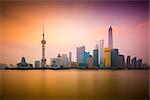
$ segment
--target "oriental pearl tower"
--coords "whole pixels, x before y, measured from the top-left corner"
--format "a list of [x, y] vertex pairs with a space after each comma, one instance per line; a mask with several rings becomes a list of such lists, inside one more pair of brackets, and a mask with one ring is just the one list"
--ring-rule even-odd
[[42, 69], [44, 67], [46, 67], [46, 63], [45, 52], [45, 46], [46, 42], [44, 38], [44, 24], [43, 27], [43, 39], [41, 40], [42, 46], [42, 54], [41, 65]]

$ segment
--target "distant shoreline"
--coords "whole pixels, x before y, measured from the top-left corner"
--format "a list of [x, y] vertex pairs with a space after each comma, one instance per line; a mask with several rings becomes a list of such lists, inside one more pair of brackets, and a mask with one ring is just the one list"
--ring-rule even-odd
[[1, 70], [68, 70], [72, 69], [85, 70], [148, 70], [149, 68], [150, 67], [144, 68], [78, 68], [75, 67], [71, 68], [6, 68]]

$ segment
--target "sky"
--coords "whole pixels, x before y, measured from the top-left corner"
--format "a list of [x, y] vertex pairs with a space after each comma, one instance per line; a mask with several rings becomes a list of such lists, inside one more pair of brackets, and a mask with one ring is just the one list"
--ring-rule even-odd
[[0, 2], [0, 8], [1, 12], [0, 19], [0, 44], [1, 42], [0, 49], [0, 63], [13, 64], [19, 63], [23, 55], [29, 63], [34, 63], [35, 60], [41, 60], [42, 54], [42, 47], [41, 42], [42, 38], [43, 24], [44, 24], [45, 37], [46, 43], [46, 54], [47, 64], [51, 63], [50, 62], [50, 58], [57, 57], [58, 53], [63, 54], [69, 54], [69, 52], [72, 52], [72, 57], [75, 62], [76, 60], [76, 48], [85, 45], [87, 51], [92, 55], [96, 44], [102, 39], [104, 39], [104, 47], [108, 47], [108, 30], [110, 26], [112, 26], [113, 32], [113, 47], [119, 49], [119, 53], [125, 55], [125, 58], [128, 54], [132, 57], [142, 58], [144, 63], [148, 63], [150, 54], [149, 53], [149, 2], [147, 1], [85, 1], [65, 1], [60, 1], [18, 1], [14, 1]]

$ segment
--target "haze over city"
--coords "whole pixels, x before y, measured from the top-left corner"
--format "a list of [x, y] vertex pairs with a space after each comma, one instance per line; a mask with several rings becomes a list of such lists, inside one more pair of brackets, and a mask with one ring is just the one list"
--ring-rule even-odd
[[104, 39], [104, 46], [107, 47], [108, 41], [108, 28], [112, 25], [113, 31], [114, 48], [119, 48], [119, 52], [125, 55], [125, 56], [130, 55], [133, 57], [137, 57], [143, 59], [143, 62], [148, 63], [148, 59], [149, 55], [148, 50], [149, 46], [148, 41], [149, 16], [148, 12], [149, 8], [148, 2], [64, 2], [5, 2], [1, 2], [1, 11], [2, 11], [0, 28], [2, 29], [1, 33], [1, 37], [0, 41], [1, 43], [0, 50], [1, 48], [1, 54], [0, 63], [15, 64], [20, 60], [23, 55], [27, 58], [27, 61], [33, 63], [34, 60], [41, 59], [41, 49], [42, 31], [43, 23], [45, 26], [45, 30], [46, 50], [46, 56], [48, 65], [51, 57], [56, 57], [58, 53], [65, 53], [72, 52], [73, 60], [76, 60], [76, 47], [84, 45], [86, 46], [86, 50], [92, 54], [93, 49], [100, 39]]

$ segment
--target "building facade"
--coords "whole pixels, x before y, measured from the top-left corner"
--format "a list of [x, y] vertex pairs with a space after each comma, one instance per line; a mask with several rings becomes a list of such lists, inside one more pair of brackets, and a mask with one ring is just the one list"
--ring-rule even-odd
[[72, 54], [73, 53], [69, 52], [69, 58], [68, 65], [70, 68], [72, 61]]
[[89, 56], [89, 52], [84, 51], [84, 62], [83, 66], [85, 66], [86, 68], [87, 64], [87, 60]]
[[130, 56], [127, 56], [126, 61], [126, 67], [129, 68], [131, 64], [131, 60], [130, 62], [131, 58]]
[[113, 38], [112, 27], [110, 27], [108, 31], [108, 49], [109, 47], [112, 51], [113, 47]]
[[25, 57], [22, 57], [21, 62], [17, 64], [17, 67], [20, 68], [26, 68], [24, 69], [29, 68], [33, 68], [33, 64], [27, 63]]
[[104, 66], [104, 40], [100, 40], [100, 68], [103, 68]]
[[119, 55], [119, 68], [123, 69], [124, 67], [125, 69], [125, 60], [124, 55]]
[[110, 68], [111, 66], [111, 52], [110, 48], [104, 48], [104, 67], [106, 68]]
[[85, 46], [80, 46], [82, 47], [77, 47], [77, 61], [79, 64], [79, 66], [83, 66], [84, 64], [84, 58]]
[[62, 57], [62, 63], [63, 67], [68, 67], [68, 59], [67, 54], [62, 54], [61, 59]]
[[94, 49], [93, 52], [94, 65], [95, 66], [99, 66], [99, 62], [98, 64], [99, 59], [97, 58], [99, 58], [98, 49]]
[[136, 64], [136, 68], [142, 68], [142, 59], [138, 59]]
[[136, 66], [137, 58], [135, 56], [133, 59], [132, 57], [131, 64], [131, 68], [136, 68]]
[[34, 67], [36, 68], [40, 68], [40, 61], [36, 60], [34, 63]]
[[94, 68], [93, 61], [94, 60], [92, 56], [93, 55], [89, 55], [87, 59], [87, 68]]
[[117, 69], [119, 65], [119, 54], [118, 49], [112, 49], [111, 52], [111, 68], [113, 69]]

